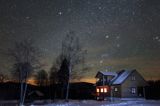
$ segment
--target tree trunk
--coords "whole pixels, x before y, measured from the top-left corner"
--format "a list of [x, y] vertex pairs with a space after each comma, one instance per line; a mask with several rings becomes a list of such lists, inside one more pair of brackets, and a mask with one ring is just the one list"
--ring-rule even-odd
[[20, 84], [21, 82], [20, 91], [20, 100], [19, 103], [20, 101], [19, 105], [22, 106], [23, 105], [22, 101], [23, 95], [23, 80], [21, 80]]
[[71, 64], [69, 67], [69, 72], [67, 85], [67, 89], [66, 96], [65, 100], [68, 102], [69, 93], [70, 85], [70, 80], [71, 68]]
[[25, 87], [23, 97], [22, 104], [24, 104], [24, 101], [26, 96], [27, 86], [28, 86], [26, 82], [25, 83]]
[[24, 104], [22, 103], [23, 97], [23, 91], [24, 93], [23, 87], [24, 89], [23, 84], [23, 77], [21, 76], [23, 76], [22, 72], [22, 68], [20, 66], [20, 77], [19, 75], [21, 85], [20, 86], [20, 101], [19, 105], [22, 106]]
[[65, 100], [68, 102], [69, 91], [70, 85], [68, 80], [67, 85], [67, 89], [66, 96]]
[[25, 83], [24, 94], [23, 95], [22, 104], [24, 104], [24, 102], [26, 94], [27, 88], [27, 84], [28, 72], [26, 74]]

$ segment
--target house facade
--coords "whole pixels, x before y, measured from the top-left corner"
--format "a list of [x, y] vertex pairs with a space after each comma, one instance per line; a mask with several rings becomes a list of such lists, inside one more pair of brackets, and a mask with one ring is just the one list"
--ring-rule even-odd
[[96, 84], [96, 95], [97, 99], [104, 99], [108, 97], [128, 98], [141, 97], [145, 97], [145, 91], [144, 87], [148, 85], [147, 83], [141, 75], [135, 70], [120, 70], [122, 71], [114, 72], [105, 72], [99, 71], [96, 76], [97, 81]]

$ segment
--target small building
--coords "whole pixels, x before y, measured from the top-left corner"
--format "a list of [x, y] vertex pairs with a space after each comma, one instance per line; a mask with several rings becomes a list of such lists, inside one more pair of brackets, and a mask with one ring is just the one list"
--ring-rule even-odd
[[108, 97], [128, 98], [144, 97], [145, 95], [145, 91], [144, 87], [148, 85], [147, 83], [141, 75], [135, 70], [120, 70], [122, 71], [114, 72], [107, 72], [99, 71], [96, 76], [97, 81], [96, 84], [96, 95], [97, 99], [104, 99]]

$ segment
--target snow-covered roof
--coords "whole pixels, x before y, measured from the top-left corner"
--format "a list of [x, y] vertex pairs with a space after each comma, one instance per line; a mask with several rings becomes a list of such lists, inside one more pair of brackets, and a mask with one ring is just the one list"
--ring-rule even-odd
[[115, 72], [110, 72], [100, 71], [100, 73], [104, 74], [102, 75], [107, 75], [116, 76], [118, 74]]
[[113, 78], [110, 82], [110, 84], [114, 84], [112, 85], [117, 84], [122, 84], [133, 71], [136, 71], [134, 70], [122, 70], [118, 72], [111, 72], [103, 71], [99, 71], [96, 76], [96, 78], [98, 78], [102, 76], [102, 75], [107, 76], [113, 76]]
[[123, 70], [119, 72], [117, 77], [113, 79], [115, 80], [112, 81], [112, 84], [119, 84], [123, 83], [128, 76], [134, 71], [136, 70]]
[[105, 76], [117, 76], [117, 73], [115, 72], [111, 72], [103, 71], [99, 71], [96, 76], [97, 77], [101, 74]]

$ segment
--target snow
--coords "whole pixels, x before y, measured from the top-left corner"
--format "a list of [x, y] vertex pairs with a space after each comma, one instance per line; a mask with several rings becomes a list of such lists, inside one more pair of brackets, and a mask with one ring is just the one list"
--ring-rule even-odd
[[117, 79], [116, 77], [116, 80], [112, 83], [115, 84], [121, 84], [128, 76], [133, 70], [125, 70], [120, 76], [119, 75]]
[[88, 100], [78, 100], [80, 101], [76, 100], [70, 100], [70, 102], [66, 103], [68, 102], [65, 102], [59, 101], [55, 103], [43, 105], [46, 106], [160, 106], [159, 103], [160, 105], [160, 101], [150, 100], [140, 100], [142, 99], [138, 100], [139, 99], [135, 100], [134, 99], [132, 100], [120, 100], [112, 102], [110, 101], [104, 101]]
[[110, 72], [102, 71], [98, 71], [104, 75], [117, 76], [117, 73], [115, 72]]
[[[32, 103], [27, 105], [26, 103], [25, 106], [160, 106], [160, 100], [147, 100], [139, 98], [114, 98], [114, 101], [110, 102], [112, 101], [105, 101], [89, 100], [69, 100], [69, 102], [65, 102], [64, 100], [55, 100], [54, 102], [51, 100], [39, 100], [35, 101]], [[17, 101], [0, 101], [0, 106], [4, 105], [7, 106], [14, 106], [19, 102]]]

